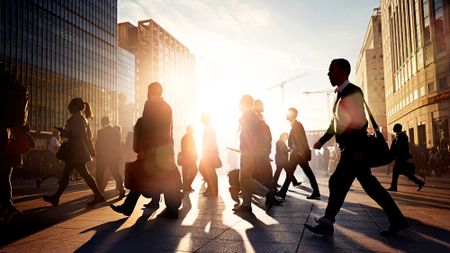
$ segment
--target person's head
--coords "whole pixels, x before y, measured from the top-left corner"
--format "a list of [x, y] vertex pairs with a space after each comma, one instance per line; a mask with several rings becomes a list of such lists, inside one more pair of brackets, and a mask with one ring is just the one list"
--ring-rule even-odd
[[60, 135], [59, 131], [57, 129], [53, 129], [52, 132], [52, 136], [57, 137], [61, 136]]
[[148, 87], [148, 93], [147, 98], [149, 99], [153, 97], [161, 97], [163, 92], [163, 90], [162, 85], [158, 82], [152, 82]]
[[102, 127], [104, 127], [110, 123], [109, 117], [105, 116], [101, 118], [101, 123]]
[[287, 113], [286, 118], [288, 121], [292, 121], [296, 120], [296, 119], [298, 115], [298, 113], [297, 109], [293, 108], [289, 108]]
[[339, 86], [347, 80], [351, 72], [351, 68], [350, 63], [345, 59], [343, 58], [333, 59], [329, 67], [329, 71], [328, 74], [330, 82], [333, 86]]
[[122, 128], [120, 126], [116, 125], [113, 127], [115, 131], [116, 130], [120, 135], [122, 132]]
[[206, 114], [207, 113], [202, 113], [201, 118], [201, 122], [203, 125], [207, 125], [210, 124], [211, 120], [211, 119], [210, 115]]
[[400, 133], [402, 130], [402, 125], [398, 123], [396, 123], [393, 128], [393, 131], [396, 133]]
[[87, 119], [93, 118], [94, 116], [90, 104], [86, 102], [81, 98], [79, 97], [75, 97], [77, 98], [74, 98], [69, 102], [68, 109], [70, 113], [74, 113], [79, 111], [83, 113]]
[[239, 104], [239, 108], [241, 112], [243, 112], [249, 110], [253, 110], [255, 106], [255, 101], [252, 96], [248, 95], [244, 95], [241, 99]]
[[256, 101], [255, 99], [254, 106], [254, 111], [258, 113], [263, 113], [264, 111], [264, 105], [262, 101], [258, 99]]
[[284, 141], [282, 142], [286, 142], [288, 139], [288, 133], [284, 132], [280, 134], [279, 140]]
[[186, 129], [187, 133], [190, 134], [194, 134], [194, 126], [192, 125], [188, 125]]

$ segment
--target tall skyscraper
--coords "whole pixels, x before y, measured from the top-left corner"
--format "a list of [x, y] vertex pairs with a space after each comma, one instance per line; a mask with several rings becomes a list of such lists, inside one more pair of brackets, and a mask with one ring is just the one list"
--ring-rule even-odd
[[382, 27], [383, 31], [384, 71], [386, 95], [387, 120], [388, 128], [391, 129], [395, 123], [401, 123], [408, 134], [411, 142], [424, 148], [437, 147], [448, 150], [449, 140], [450, 94], [450, 0], [417, 0], [405, 1], [383, 0], [381, 4]]
[[153, 20], [145, 20], [139, 21], [137, 27], [128, 22], [118, 23], [118, 40], [119, 46], [135, 54], [136, 58], [136, 98], [137, 110], [140, 116], [142, 113], [144, 104], [147, 99], [147, 88], [150, 83], [156, 81], [161, 83], [164, 88], [164, 98], [171, 104], [173, 109], [174, 127], [175, 140], [179, 140], [185, 131], [187, 124], [193, 123], [195, 115], [195, 58], [189, 51], [189, 49]]
[[117, 70], [118, 100], [118, 123], [122, 130], [122, 136], [133, 130], [134, 125], [137, 119], [136, 106], [136, 96], [135, 73], [135, 55], [122, 48], [118, 47], [118, 54], [117, 58], [118, 66]]
[[360, 86], [364, 92], [366, 101], [370, 107], [371, 111], [380, 127], [383, 134], [386, 138], [388, 136], [388, 132], [386, 120], [386, 113], [385, 92], [384, 81], [383, 58], [382, 35], [381, 16], [380, 9], [377, 8], [371, 17], [368, 25], [357, 64], [355, 70], [356, 84]]
[[29, 123], [32, 129], [51, 131], [53, 127], [63, 125], [68, 116], [67, 105], [72, 97], [82, 97], [92, 105], [96, 116], [95, 121], [90, 123], [94, 130], [100, 123], [101, 116], [109, 116], [113, 122], [117, 122], [117, 98], [113, 97], [117, 88], [116, 74], [117, 70], [117, 0], [85, 1], [62, 1], [52, 0], [44, 1], [22, 0], [0, 1], [0, 71], [11, 74], [29, 89], [30, 97], [30, 112]]

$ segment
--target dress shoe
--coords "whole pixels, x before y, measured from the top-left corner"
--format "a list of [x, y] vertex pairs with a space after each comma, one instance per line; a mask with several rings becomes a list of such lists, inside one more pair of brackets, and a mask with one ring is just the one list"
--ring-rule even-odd
[[120, 213], [124, 215], [129, 216], [131, 215], [131, 212], [125, 212], [124, 208], [122, 207], [124, 206], [116, 206], [112, 204], [110, 206], [112, 210], [118, 213]]
[[309, 196], [308, 195], [307, 199], [320, 199], [321, 196], [320, 193], [314, 192]]
[[276, 195], [275, 191], [269, 191], [266, 196], [265, 207], [266, 205], [267, 210], [269, 210], [274, 206], [276, 205], [281, 206], [281, 204], [282, 202], [276, 199], [275, 196]]
[[239, 207], [233, 208], [233, 211], [236, 213], [248, 213], [248, 214], [252, 213], [252, 207], [250, 206], [248, 207], [240, 205]]
[[317, 234], [325, 236], [329, 236], [333, 235], [334, 231], [334, 227], [332, 223], [330, 222], [321, 222], [319, 218], [318, 224], [315, 226], [313, 226], [308, 224], [304, 224], [305, 228], [314, 233]]
[[420, 191], [423, 187], [425, 183], [426, 182], [421, 181], [417, 186], [417, 191]]
[[91, 201], [87, 203], [87, 206], [91, 207], [96, 205], [102, 203], [106, 202], [106, 199], [102, 196], [98, 196], [96, 197]]
[[396, 192], [397, 192], [397, 189], [391, 187], [387, 189], [387, 191]]
[[410, 227], [406, 221], [404, 221], [398, 224], [391, 224], [389, 228], [386, 230], [380, 232], [381, 235], [384, 236], [392, 236], [396, 235], [399, 231], [404, 230], [405, 230]]
[[301, 185], [303, 183], [301, 182], [293, 182], [293, 184], [292, 182], [293, 186], [297, 187]]
[[53, 195], [51, 196], [44, 196], [43, 199], [45, 201], [52, 204], [54, 206], [58, 206], [59, 204], [59, 198]]

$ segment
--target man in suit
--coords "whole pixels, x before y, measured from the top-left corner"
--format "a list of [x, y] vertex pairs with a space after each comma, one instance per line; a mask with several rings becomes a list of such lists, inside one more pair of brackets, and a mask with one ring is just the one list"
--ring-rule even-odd
[[309, 164], [310, 159], [311, 161], [311, 151], [307, 140], [305, 131], [303, 125], [297, 120], [298, 112], [295, 108], [288, 108], [287, 119], [291, 124], [291, 129], [288, 140], [288, 145], [291, 150], [291, 154], [289, 160], [288, 171], [285, 182], [279, 192], [276, 193], [278, 197], [285, 198], [289, 186], [292, 181], [293, 183], [294, 173], [298, 164], [307, 176], [313, 191], [311, 195], [306, 198], [309, 199], [317, 199], [321, 196], [317, 182], [314, 174]]
[[197, 156], [196, 145], [194, 137], [194, 127], [191, 125], [189, 125], [186, 130], [186, 134], [182, 137], [181, 144], [181, 153], [178, 155], [181, 155], [182, 166], [183, 188], [183, 192], [191, 192], [195, 190], [192, 187], [192, 183], [196, 176], [198, 171], [197, 164]]
[[420, 191], [424, 185], [424, 182], [419, 179], [414, 175], [415, 171], [415, 167], [412, 160], [412, 156], [409, 151], [408, 137], [404, 131], [402, 131], [402, 125], [398, 123], [394, 125], [393, 130], [396, 134], [395, 138], [392, 142], [390, 150], [392, 155], [395, 160], [395, 164], [393, 170], [391, 186], [387, 191], [397, 191], [397, 184], [399, 175], [402, 174], [407, 177], [417, 185], [417, 191]]
[[305, 227], [314, 233], [322, 235], [332, 235], [334, 231], [333, 225], [336, 217], [355, 178], [359, 181], [365, 192], [381, 206], [388, 217], [390, 224], [389, 228], [381, 233], [383, 235], [394, 235], [401, 230], [408, 228], [408, 223], [392, 198], [375, 177], [371, 173], [370, 167], [366, 158], [368, 141], [367, 132], [368, 123], [365, 115], [364, 106], [364, 97], [361, 89], [348, 81], [348, 77], [351, 71], [350, 63], [345, 59], [340, 58], [332, 61], [330, 65], [328, 75], [332, 86], [336, 87], [337, 95], [337, 99], [333, 108], [334, 115], [333, 119], [327, 131], [319, 141], [314, 144], [314, 149], [319, 149], [329, 140], [334, 136], [341, 150], [341, 157], [335, 171], [329, 179], [329, 190], [330, 194], [324, 216], [317, 220], [318, 225], [314, 226], [305, 223]]
[[104, 191], [108, 180], [104, 178], [105, 173], [108, 168], [116, 183], [116, 189], [119, 193], [119, 199], [125, 197], [125, 191], [123, 185], [123, 181], [119, 171], [120, 143], [120, 133], [110, 125], [109, 117], [102, 117], [101, 120], [102, 128], [97, 131], [97, 137], [95, 145], [96, 151], [96, 181], [99, 187], [100, 191]]
[[[173, 219], [178, 218], [178, 209], [181, 204], [181, 176], [175, 163], [173, 133], [172, 110], [170, 106], [162, 97], [163, 88], [161, 84], [154, 82], [149, 85], [148, 90], [148, 99], [145, 104], [142, 118], [139, 119], [134, 129], [133, 144], [133, 148], [138, 155], [138, 159], [143, 161], [143, 170], [151, 173], [159, 177], [148, 183], [148, 189], [131, 189], [123, 204], [118, 206], [110, 205], [113, 210], [128, 216], [132, 213], [141, 194], [147, 195], [147, 191], [151, 192], [152, 200], [159, 199], [160, 192], [164, 194], [165, 202], [167, 207], [164, 212], [160, 214], [161, 217]], [[157, 207], [157, 200], [154, 207]]]

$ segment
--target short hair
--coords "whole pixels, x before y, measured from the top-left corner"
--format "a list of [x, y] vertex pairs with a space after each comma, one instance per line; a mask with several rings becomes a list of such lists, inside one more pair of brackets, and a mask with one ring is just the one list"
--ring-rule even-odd
[[339, 68], [345, 71], [348, 76], [350, 75], [351, 71], [351, 66], [348, 60], [347, 60], [343, 58], [336, 58], [338, 59], [333, 59], [332, 62], [333, 63]]
[[290, 108], [289, 107], [288, 112], [291, 112], [296, 118], [298, 115], [298, 110], [294, 108]]
[[253, 109], [255, 105], [255, 101], [253, 97], [250, 95], [245, 95], [241, 98], [240, 103], [240, 108], [243, 109]]
[[395, 132], [403, 130], [402, 129], [402, 125], [400, 123], [396, 123], [393, 128]]
[[155, 96], [161, 96], [163, 92], [163, 90], [162, 85], [158, 82], [152, 82], [148, 87], [148, 97]]
[[254, 110], [259, 113], [265, 112], [264, 111], [264, 105], [262, 101], [263, 100], [258, 99], [254, 101]]

